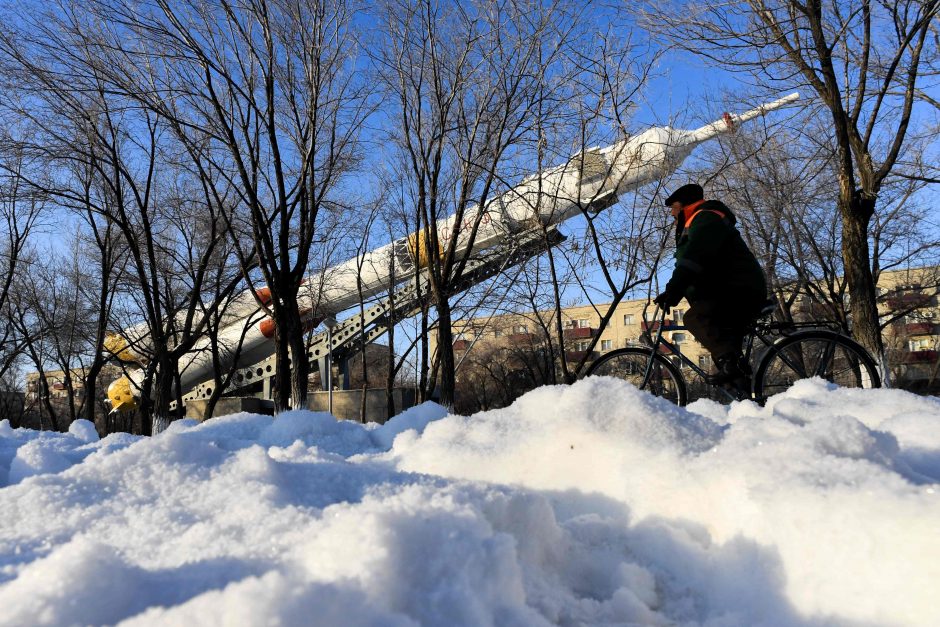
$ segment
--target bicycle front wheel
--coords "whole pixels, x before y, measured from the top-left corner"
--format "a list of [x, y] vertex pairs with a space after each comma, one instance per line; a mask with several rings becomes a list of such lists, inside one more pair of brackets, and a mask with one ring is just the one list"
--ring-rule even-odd
[[650, 349], [639, 347], [629, 347], [604, 354], [591, 365], [585, 376], [609, 376], [619, 378], [655, 395], [666, 399], [683, 407], [687, 400], [685, 384], [680, 372], [665, 356], [653, 353]]
[[755, 391], [758, 397], [763, 399], [786, 390], [798, 380], [817, 376], [843, 387], [860, 388], [876, 388], [882, 386], [875, 362], [863, 347], [850, 338], [831, 331], [814, 330], [797, 333], [782, 338], [772, 345], [758, 367], [755, 377]]

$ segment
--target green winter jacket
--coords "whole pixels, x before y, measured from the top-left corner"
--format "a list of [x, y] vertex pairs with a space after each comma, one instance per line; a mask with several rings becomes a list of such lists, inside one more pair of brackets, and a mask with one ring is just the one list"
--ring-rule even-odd
[[766, 300], [767, 286], [763, 271], [736, 228], [736, 218], [729, 208], [719, 201], [710, 200], [687, 209], [677, 222], [675, 259], [676, 267], [666, 287], [667, 294], [683, 296], [691, 303], [701, 300], [732, 300], [743, 304], [761, 304]]

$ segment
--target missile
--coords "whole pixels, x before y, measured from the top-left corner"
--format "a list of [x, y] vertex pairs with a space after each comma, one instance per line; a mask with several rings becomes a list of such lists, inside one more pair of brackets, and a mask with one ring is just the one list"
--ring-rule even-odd
[[[528, 177], [518, 185], [481, 206], [467, 208], [459, 223], [455, 214], [436, 222], [441, 251], [455, 238], [457, 255], [471, 255], [511, 241], [516, 236], [537, 227], [556, 225], [585, 211], [599, 211], [616, 202], [619, 196], [672, 173], [699, 144], [727, 132], [748, 121], [799, 99], [797, 92], [737, 115], [726, 114], [720, 119], [694, 130], [676, 129], [668, 126], [654, 127], [605, 147], [584, 150], [564, 163]], [[310, 276], [302, 282], [298, 300], [302, 318], [308, 330], [313, 328], [325, 317], [339, 313], [358, 305], [360, 295], [367, 300], [387, 292], [392, 283], [401, 283], [421, 272], [431, 261], [426, 228]], [[255, 363], [273, 353], [274, 322], [265, 316], [257, 301], [270, 302], [270, 292], [264, 287], [254, 294], [250, 289], [235, 295], [226, 306], [225, 324], [219, 334], [220, 345], [234, 348], [242, 337], [241, 363]], [[149, 347], [147, 325], [138, 325], [109, 336], [105, 349], [126, 362], [145, 364]], [[182, 393], [212, 376], [212, 361], [208, 338], [200, 338], [179, 364]], [[139, 368], [112, 383], [107, 392], [114, 412], [136, 408], [144, 372]], [[470, 241], [473, 224], [478, 223], [476, 237]]]

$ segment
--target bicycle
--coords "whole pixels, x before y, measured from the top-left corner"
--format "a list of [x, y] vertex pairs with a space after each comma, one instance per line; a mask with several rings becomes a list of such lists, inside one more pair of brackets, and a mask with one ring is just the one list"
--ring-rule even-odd
[[[819, 376], [842, 387], [877, 388], [882, 384], [874, 359], [861, 345], [836, 330], [821, 328], [816, 323], [792, 323], [774, 322], [770, 318], [777, 304], [769, 301], [745, 336], [744, 355], [749, 364], [756, 356], [757, 341], [766, 348], [755, 366], [750, 394], [737, 394], [723, 387], [712, 386], [730, 400], [750, 399], [762, 404], [772, 395], [784, 391], [799, 379]], [[663, 336], [664, 331], [685, 331], [684, 325], [665, 327], [666, 312], [663, 308], [661, 315], [653, 317], [652, 325], [648, 324], [641, 337], [648, 342], [648, 346], [633, 346], [615, 350], [601, 356], [588, 369], [585, 375], [612, 376], [621, 378], [683, 407], [688, 400], [686, 379], [675, 361], [683, 363], [707, 384], [707, 373], [683, 354], [678, 346]], [[654, 326], [656, 336], [654, 340], [648, 326]], [[646, 321], [646, 307], [642, 317]]]

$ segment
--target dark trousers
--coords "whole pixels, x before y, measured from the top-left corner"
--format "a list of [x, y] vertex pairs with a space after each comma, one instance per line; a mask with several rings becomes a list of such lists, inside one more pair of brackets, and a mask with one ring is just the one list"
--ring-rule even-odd
[[699, 300], [691, 304], [683, 319], [683, 323], [696, 339], [702, 345], [710, 352], [714, 360], [729, 354], [740, 354], [742, 347], [742, 342], [746, 332], [759, 315], [763, 302], [754, 302], [731, 299], [724, 300]]

